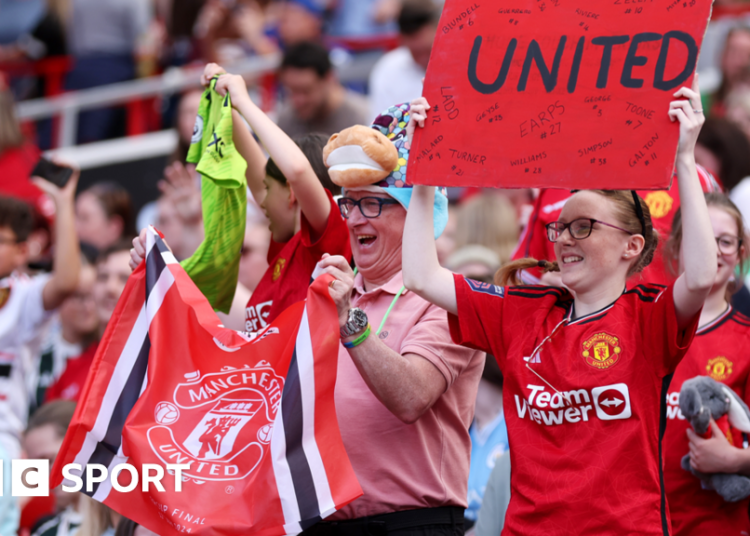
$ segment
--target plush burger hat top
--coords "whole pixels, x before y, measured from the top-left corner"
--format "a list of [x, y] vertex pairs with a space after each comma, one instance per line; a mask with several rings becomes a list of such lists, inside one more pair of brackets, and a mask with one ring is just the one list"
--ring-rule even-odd
[[[332, 136], [323, 150], [323, 158], [333, 182], [346, 190], [380, 192], [388, 194], [408, 210], [414, 185], [408, 183], [406, 175], [410, 147], [406, 134], [406, 127], [409, 121], [410, 104], [401, 104], [390, 108], [376, 118], [370, 128], [359, 125], [348, 128]], [[448, 201], [446, 196], [439, 188], [435, 195], [434, 214], [435, 239], [439, 237], [446, 227], [448, 218]]]

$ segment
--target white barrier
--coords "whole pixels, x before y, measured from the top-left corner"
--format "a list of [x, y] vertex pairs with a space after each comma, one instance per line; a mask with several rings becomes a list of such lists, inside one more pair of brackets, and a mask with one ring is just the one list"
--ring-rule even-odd
[[[157, 76], [66, 93], [55, 97], [23, 101], [17, 104], [17, 116], [21, 121], [36, 120], [57, 116], [61, 116], [58, 133], [59, 146], [64, 148], [75, 145], [79, 111], [115, 105], [145, 98], [176, 93], [192, 87], [198, 87], [202, 68], [175, 68]], [[280, 54], [260, 57], [254, 57], [226, 66], [229, 72], [246, 76], [259, 76], [275, 70], [280, 62]]]
[[62, 148], [46, 152], [46, 156], [56, 156], [79, 167], [83, 170], [155, 157], [169, 155], [176, 149], [178, 141], [178, 135], [174, 129], [170, 129], [146, 134]]

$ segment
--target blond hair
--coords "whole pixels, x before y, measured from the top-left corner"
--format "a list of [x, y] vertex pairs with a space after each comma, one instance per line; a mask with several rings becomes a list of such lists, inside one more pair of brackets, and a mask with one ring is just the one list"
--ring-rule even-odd
[[514, 207], [506, 197], [495, 193], [483, 193], [469, 199], [459, 206], [457, 216], [455, 236], [455, 250], [470, 245], [480, 245], [489, 249], [497, 254], [501, 265], [509, 261], [513, 250], [517, 244], [519, 233], [519, 225]]

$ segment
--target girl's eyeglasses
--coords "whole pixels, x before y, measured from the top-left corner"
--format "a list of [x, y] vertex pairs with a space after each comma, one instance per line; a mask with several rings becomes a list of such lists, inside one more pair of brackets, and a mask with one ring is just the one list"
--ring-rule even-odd
[[591, 234], [593, 229], [593, 225], [597, 223], [622, 231], [632, 236], [634, 233], [617, 226], [599, 220], [588, 218], [580, 218], [568, 223], [558, 221], [552, 222], [546, 225], [548, 241], [556, 242], [567, 228], [573, 240], [582, 240], [588, 238]]
[[733, 255], [737, 253], [739, 249], [742, 244], [742, 239], [731, 235], [724, 234], [715, 238], [718, 248], [720, 253], [724, 255]]

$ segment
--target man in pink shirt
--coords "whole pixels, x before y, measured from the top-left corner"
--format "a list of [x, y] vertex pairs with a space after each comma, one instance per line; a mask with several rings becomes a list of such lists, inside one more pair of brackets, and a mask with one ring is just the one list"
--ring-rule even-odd
[[[452, 344], [445, 313], [403, 287], [401, 271], [401, 242], [411, 189], [403, 180], [406, 165], [402, 165], [377, 185], [347, 187], [339, 206], [348, 226], [354, 259], [359, 271], [355, 276], [343, 256], [324, 256], [318, 267], [336, 278], [329, 290], [338, 307], [342, 338], [336, 390], [336, 406], [343, 441], [365, 495], [304, 533], [313, 535], [418, 534], [462, 535], [470, 457], [469, 427], [473, 418], [474, 403], [485, 357], [483, 353]], [[408, 124], [408, 104], [392, 108], [377, 118], [374, 126], [393, 141], [403, 162], [409, 155], [403, 124]], [[437, 196], [435, 230], [439, 236], [446, 224], [447, 200], [442, 194]]]

